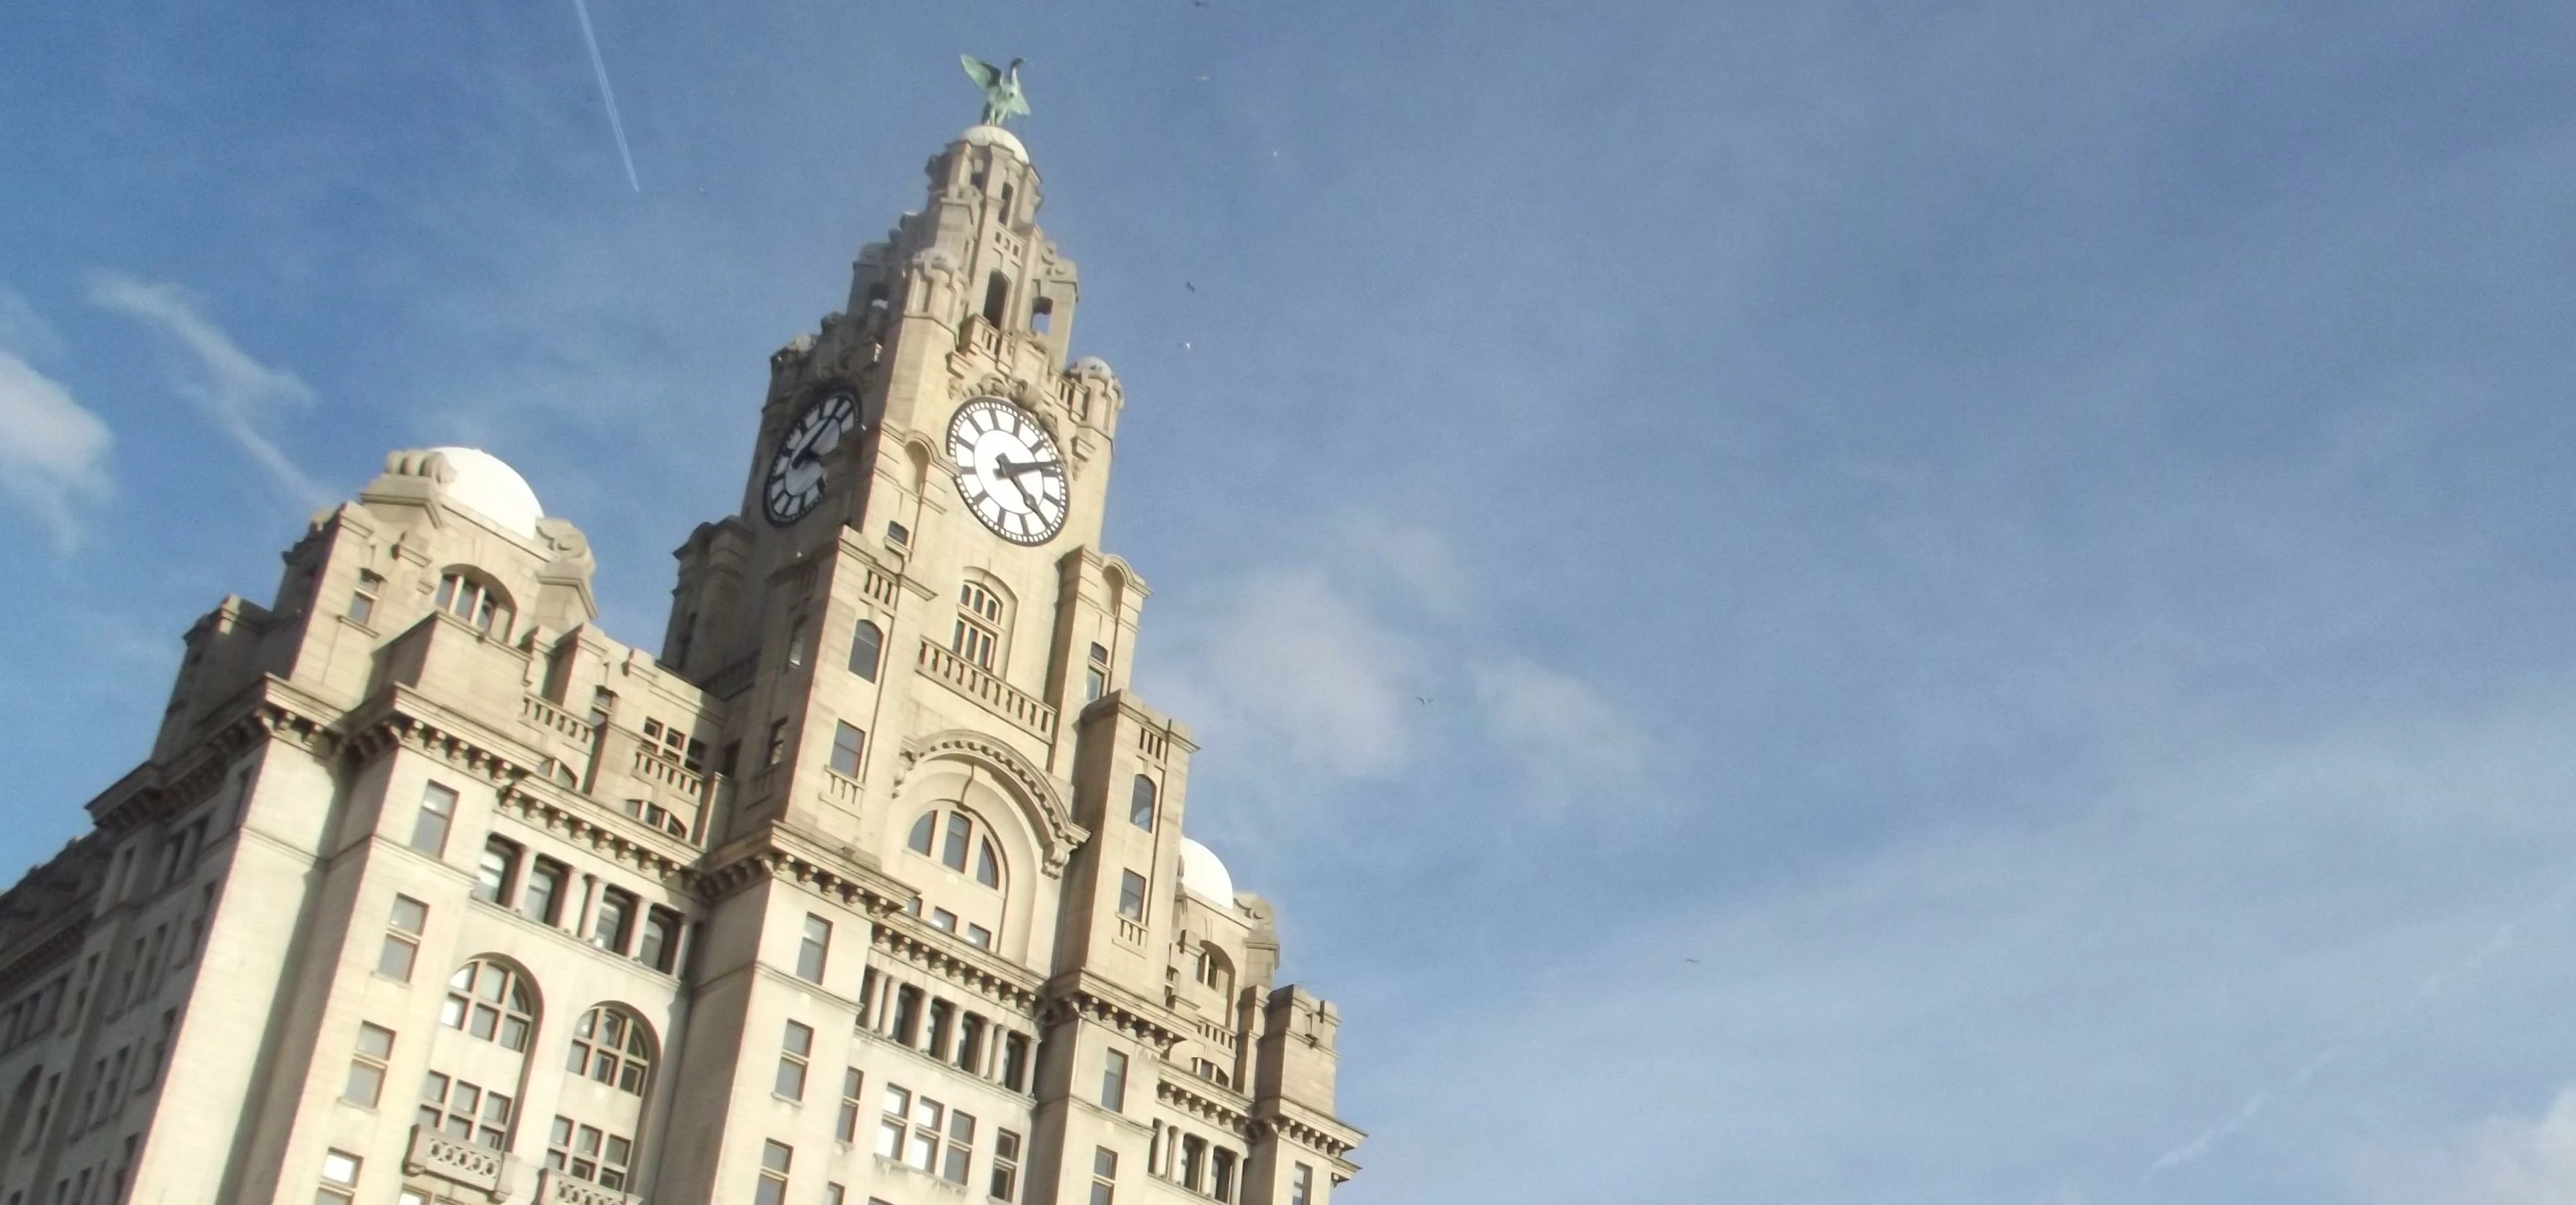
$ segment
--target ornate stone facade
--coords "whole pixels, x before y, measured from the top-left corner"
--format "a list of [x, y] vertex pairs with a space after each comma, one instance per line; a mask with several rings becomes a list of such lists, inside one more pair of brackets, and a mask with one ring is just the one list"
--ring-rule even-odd
[[595, 628], [588, 543], [504, 464], [470, 448], [396, 452], [356, 500], [315, 516], [267, 606], [229, 597], [194, 626], [151, 757], [88, 804], [95, 827], [0, 898], [0, 1205], [280, 1202], [814, 1205], [1225, 1201], [1325, 1205], [1361, 1135], [1334, 1116], [1334, 1006], [1274, 979], [1279, 953], [1270, 908], [1184, 835], [1190, 734], [1126, 689], [1144, 581], [1096, 545], [1123, 391], [1105, 363], [1068, 358], [1077, 276], [1033, 222], [1040, 180], [1015, 136], [976, 126], [931, 160], [928, 204], [858, 256], [848, 308], [776, 353], [741, 509], [688, 537], [659, 655], [628, 648]]

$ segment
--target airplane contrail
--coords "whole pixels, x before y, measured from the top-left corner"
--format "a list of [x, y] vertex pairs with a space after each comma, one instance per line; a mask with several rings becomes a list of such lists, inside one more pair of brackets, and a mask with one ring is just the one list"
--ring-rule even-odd
[[[2174, 1168], [2200, 1160], [2219, 1143], [2256, 1122], [2276, 1099], [2303, 1087], [2351, 1048], [2346, 1042], [2327, 1045], [2277, 1088], [2256, 1090], [2231, 1116], [2196, 1137], [2159, 1155], [2142, 1175], [2143, 1184]], [[2518, 941], [2520, 929], [2576, 897], [2576, 879], [2570, 879], [2534, 906], [2503, 922], [2476, 951], [2452, 968], [2432, 974], [2420, 984], [2396, 1016], [2371, 1038], [2384, 1038], [2428, 1006], [2449, 987], [2472, 976]]]
[[640, 194], [640, 186], [612, 89], [606, 71], [585, 0], [574, 1], [614, 137], [632, 190]]

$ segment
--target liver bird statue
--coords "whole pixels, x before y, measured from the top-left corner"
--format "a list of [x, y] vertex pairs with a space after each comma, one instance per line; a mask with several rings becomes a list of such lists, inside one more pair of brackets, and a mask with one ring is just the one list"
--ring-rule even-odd
[[1000, 126], [1011, 116], [1031, 113], [1019, 80], [1019, 69], [1025, 60], [1014, 57], [1007, 68], [998, 67], [969, 55], [961, 55], [961, 62], [965, 72], [984, 94], [985, 100], [982, 118], [984, 124]]

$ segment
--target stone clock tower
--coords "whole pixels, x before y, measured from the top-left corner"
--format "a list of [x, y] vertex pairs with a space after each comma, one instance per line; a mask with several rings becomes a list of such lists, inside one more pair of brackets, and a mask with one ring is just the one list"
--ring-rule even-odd
[[688, 536], [658, 657], [622, 644], [593, 625], [588, 543], [502, 461], [464, 447], [398, 451], [357, 499], [314, 517], [269, 605], [231, 597], [197, 625], [152, 757], [89, 804], [97, 828], [0, 899], [0, 1202], [306, 1202], [606, 1205], [1325, 1203], [1352, 1174], [1359, 1133], [1333, 1115], [1336, 1009], [1277, 976], [1273, 912], [1184, 831], [1191, 737], [1127, 689], [1145, 583], [1098, 544], [1124, 393], [1105, 363], [1069, 354], [1078, 277], [1035, 223], [1041, 180], [1016, 136], [976, 125], [930, 159], [927, 203], [857, 255], [847, 306], [774, 353], [738, 509]]

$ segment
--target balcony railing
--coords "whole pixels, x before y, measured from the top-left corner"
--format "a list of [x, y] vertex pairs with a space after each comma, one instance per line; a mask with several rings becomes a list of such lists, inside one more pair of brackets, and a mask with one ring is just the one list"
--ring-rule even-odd
[[537, 1205], [637, 1205], [639, 1197], [576, 1178], [562, 1171], [549, 1168], [542, 1173], [536, 1199]]
[[1042, 739], [1052, 740], [1056, 727], [1057, 709], [1004, 682], [970, 660], [956, 654], [930, 638], [923, 639], [917, 664], [921, 670]]
[[1146, 943], [1149, 934], [1145, 926], [1135, 921], [1122, 916], [1118, 920], [1117, 935], [1123, 942], [1142, 948]]
[[406, 1173], [436, 1176], [467, 1187], [479, 1189], [488, 1195], [500, 1193], [505, 1159], [501, 1152], [456, 1139], [427, 1126], [415, 1125], [411, 1131], [411, 1140], [403, 1161]]

